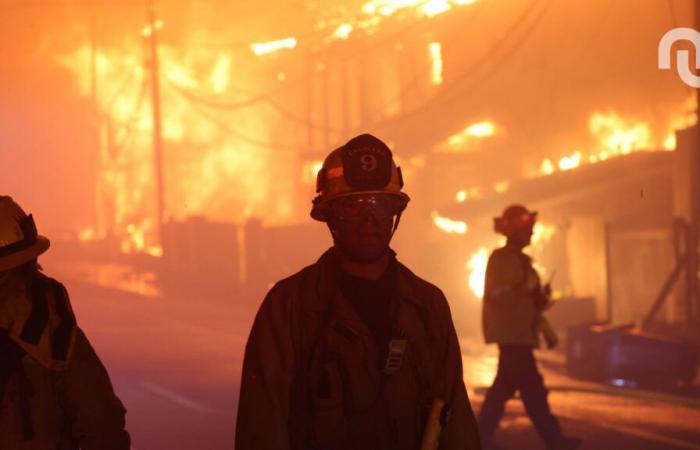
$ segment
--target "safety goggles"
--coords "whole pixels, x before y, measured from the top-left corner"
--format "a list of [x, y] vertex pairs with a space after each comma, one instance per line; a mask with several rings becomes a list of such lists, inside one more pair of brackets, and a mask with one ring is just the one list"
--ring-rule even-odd
[[377, 220], [382, 220], [393, 217], [401, 211], [403, 204], [402, 200], [393, 195], [379, 194], [370, 194], [368, 195], [354, 195], [339, 198], [330, 202], [329, 207], [332, 216], [341, 220], [358, 220], [370, 215]]

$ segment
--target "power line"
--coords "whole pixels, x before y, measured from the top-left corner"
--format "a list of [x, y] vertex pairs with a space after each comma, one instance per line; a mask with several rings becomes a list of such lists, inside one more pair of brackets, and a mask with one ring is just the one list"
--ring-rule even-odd
[[308, 126], [314, 129], [341, 133], [348, 130], [318, 124], [311, 121], [286, 108], [273, 99], [269, 93], [253, 95], [249, 99], [238, 102], [222, 102], [202, 97], [184, 89], [171, 81], [168, 83], [175, 91], [187, 100], [191, 102], [200, 104], [209, 108], [227, 111], [234, 111], [264, 104], [268, 105], [281, 116], [293, 122]]
[[298, 152], [300, 146], [291, 144], [265, 141], [251, 137], [233, 128], [222, 120], [203, 108], [200, 104], [193, 102], [193, 107], [194, 111], [211, 123], [232, 136], [244, 142], [254, 145], [272, 150], [279, 151], [280, 149], [290, 151]]
[[[548, 0], [527, 29], [519, 37], [516, 32], [534, 12], [542, 0], [533, 0], [519, 16], [514, 20], [500, 39], [485, 52], [482, 56], [465, 68], [461, 70], [459, 75], [442, 88], [437, 94], [413, 110], [401, 113], [402, 117], [419, 114], [427, 108], [433, 108], [443, 105], [449, 101], [454, 90], [463, 87], [462, 83], [477, 72], [489, 62], [509, 41], [515, 39], [515, 44], [511, 49], [506, 51], [505, 55], [499, 58], [496, 65], [489, 71], [474, 79], [466, 87], [471, 88], [488, 79], [495, 73], [504, 60], [510, 58], [516, 51], [520, 49], [541, 19], [552, 2]], [[403, 89], [401, 93], [389, 102], [384, 103], [376, 112], [382, 111], [392, 103], [397, 101], [406, 94], [407, 89]], [[423, 70], [427, 70], [427, 64]]]
[[[288, 90], [290, 86], [307, 80], [301, 77], [296, 80], [262, 94], [256, 94], [246, 100], [235, 102], [223, 102], [205, 98], [184, 89], [171, 81], [168, 82], [178, 93], [192, 102], [196, 102], [211, 108], [223, 110], [236, 110], [254, 106], [260, 103], [267, 103], [283, 117], [291, 121], [319, 130], [341, 133], [346, 133], [348, 129], [332, 127], [315, 123], [284, 107], [274, 100], [274, 94]], [[388, 105], [401, 99], [425, 76], [430, 66], [425, 64], [419, 69], [417, 74], [408, 82], [397, 96], [377, 109], [376, 113], [384, 110]], [[457, 27], [450, 37], [448, 43], [453, 41], [460, 33], [464, 29], [477, 18], [484, 6], [481, 2], [470, 16]], [[389, 42], [395, 40], [419, 24], [420, 20], [414, 20], [409, 26], [372, 46], [368, 51], [374, 51]], [[356, 58], [359, 54], [354, 54], [340, 60], [345, 61]], [[367, 52], [363, 52], [363, 57]]]

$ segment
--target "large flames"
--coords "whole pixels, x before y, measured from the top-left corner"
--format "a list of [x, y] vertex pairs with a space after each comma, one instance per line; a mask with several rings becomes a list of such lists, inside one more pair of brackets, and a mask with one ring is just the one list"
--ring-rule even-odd
[[[162, 41], [157, 47], [160, 70], [165, 206], [165, 220], [201, 214], [213, 220], [243, 221], [252, 216], [263, 216], [270, 222], [293, 222], [300, 219], [297, 204], [305, 184], [311, 184], [320, 163], [303, 161], [301, 155], [308, 142], [296, 118], [279, 109], [270, 99], [285, 88], [287, 72], [274, 69], [272, 77], [260, 77], [275, 61], [267, 55], [288, 52], [295, 59], [306, 58], [307, 52], [293, 52], [300, 46], [314, 47], [335, 39], [346, 39], [359, 30], [371, 35], [389, 17], [420, 19], [434, 17], [476, 0], [368, 0], [354, 13], [347, 10], [329, 19], [319, 19], [315, 30], [326, 34], [326, 39], [310, 41], [303, 37], [289, 36], [232, 48], [203, 47], [185, 38], [175, 46]], [[159, 19], [120, 42], [120, 47], [92, 47], [88, 41], [58, 60], [74, 73], [82, 94], [93, 97], [101, 135], [100, 164], [98, 179], [98, 220], [95, 226], [81, 231], [80, 238], [84, 240], [107, 236], [119, 237], [121, 251], [161, 254], [158, 228], [153, 137], [154, 124], [152, 110], [148, 40], [159, 36], [167, 25]], [[442, 50], [440, 42], [431, 42], [427, 50], [432, 61], [431, 78], [434, 84], [442, 83]], [[453, 232], [462, 233], [464, 226], [457, 224]]]
[[654, 137], [651, 122], [624, 118], [615, 112], [595, 112], [590, 115], [588, 122], [588, 128], [590, 133], [595, 139], [597, 143], [596, 147], [589, 151], [576, 150], [572, 153], [561, 157], [557, 160], [546, 158], [541, 162], [537, 175], [549, 175], [555, 172], [575, 169], [585, 164], [593, 164], [640, 151], [673, 151], [676, 145], [675, 131], [694, 125], [698, 121], [695, 112], [695, 96], [684, 102], [683, 111], [673, 117], [661, 139]]
[[[218, 220], [241, 221], [252, 215], [264, 216], [272, 222], [294, 220], [294, 190], [275, 181], [280, 178], [291, 180], [300, 178], [302, 173], [292, 173], [297, 166], [284, 161], [294, 161], [293, 142], [276, 145], [272, 140], [273, 130], [282, 131], [266, 114], [264, 102], [246, 102], [252, 95], [247, 93], [271, 88], [240, 69], [242, 64], [250, 60], [234, 52], [174, 47], [161, 44], [159, 49], [165, 170], [166, 216], [169, 220], [199, 213]], [[59, 60], [74, 72], [81, 92], [89, 97], [93, 83], [97, 84], [96, 104], [101, 131], [100, 168], [98, 185], [99, 219], [96, 227], [80, 234], [82, 239], [111, 235], [120, 237], [122, 252], [145, 252], [157, 256], [162, 253], [157, 234], [152, 136], [153, 124], [148, 66], [144, 64], [143, 44], [135, 37], [122, 48], [93, 50], [87, 43]], [[259, 54], [293, 46], [293, 41], [283, 41], [255, 44], [250, 49]], [[150, 28], [142, 30], [147, 39], [154, 30]], [[90, 68], [90, 60], [95, 60], [93, 80]], [[237, 65], [236, 78], [232, 78], [234, 61]]]
[[322, 30], [332, 30], [326, 41], [339, 40], [347, 40], [353, 32], [360, 30], [367, 34], [373, 34], [384, 21], [390, 17], [403, 16], [414, 18], [431, 18], [448, 12], [458, 7], [475, 3], [478, 0], [369, 0], [364, 3], [358, 11], [348, 15], [328, 18], [317, 23], [316, 28]]

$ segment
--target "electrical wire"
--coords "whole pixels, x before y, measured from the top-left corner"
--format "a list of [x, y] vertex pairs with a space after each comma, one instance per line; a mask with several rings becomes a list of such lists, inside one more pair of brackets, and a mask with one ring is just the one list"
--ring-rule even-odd
[[273, 142], [265, 141], [251, 137], [233, 128], [222, 120], [203, 108], [201, 104], [193, 103], [193, 109], [202, 117], [219, 128], [223, 131], [241, 141], [271, 150], [277, 151], [284, 150], [298, 152], [299, 150], [299, 146], [286, 143]]
[[304, 125], [313, 129], [332, 132], [342, 133], [348, 130], [314, 123], [286, 108], [276, 101], [268, 94], [261, 94], [255, 95], [244, 101], [232, 103], [218, 101], [202, 97], [184, 89], [168, 79], [168, 84], [180, 95], [187, 100], [191, 102], [200, 104], [209, 108], [227, 111], [233, 111], [258, 106], [262, 104], [268, 105], [282, 117], [292, 122]]
[[[348, 129], [332, 127], [312, 122], [298, 114], [284, 107], [274, 100], [276, 94], [286, 91], [293, 86], [308, 79], [301, 77], [296, 80], [262, 94], [255, 94], [246, 100], [237, 102], [223, 102], [206, 98], [186, 90], [169, 80], [168, 81], [178, 93], [192, 102], [196, 102], [211, 108], [223, 110], [233, 110], [251, 107], [264, 102], [268, 104], [284, 118], [296, 123], [318, 130], [336, 133], [347, 133]], [[430, 68], [430, 65], [424, 65], [419, 69], [417, 74], [405, 85], [397, 96], [377, 109], [376, 113], [384, 111], [388, 105], [401, 99], [423, 79]], [[447, 43], [451, 43], [458, 36], [460, 31], [469, 28], [469, 24], [476, 20], [483, 8], [483, 3], [480, 3], [468, 17], [456, 27]], [[374, 45], [368, 50], [364, 48], [363, 56], [370, 52], [375, 50], [387, 43], [396, 40], [419, 24], [420, 20], [415, 20], [407, 27]], [[344, 61], [358, 57], [354, 54], [340, 61]]]

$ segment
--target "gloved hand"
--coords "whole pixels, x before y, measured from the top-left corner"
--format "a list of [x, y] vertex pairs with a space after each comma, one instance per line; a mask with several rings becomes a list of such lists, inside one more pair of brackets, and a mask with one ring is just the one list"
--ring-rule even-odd
[[538, 309], [543, 310], [547, 310], [553, 305], [552, 300], [552, 293], [551, 286], [548, 282], [547, 284], [543, 286], [539, 293], [538, 292], [535, 298], [535, 303]]

